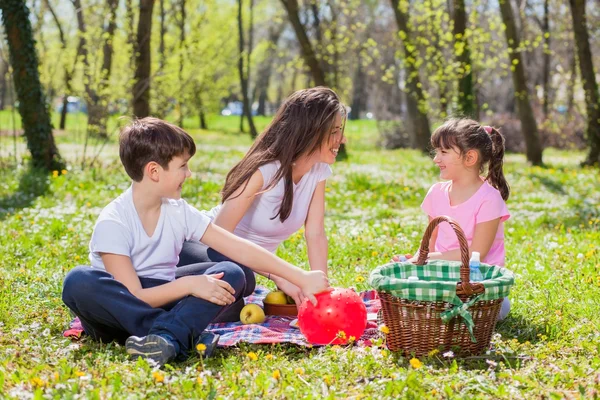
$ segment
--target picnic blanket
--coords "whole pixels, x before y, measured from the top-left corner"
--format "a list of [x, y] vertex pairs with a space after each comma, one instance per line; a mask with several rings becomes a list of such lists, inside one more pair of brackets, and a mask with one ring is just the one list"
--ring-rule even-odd
[[[268, 316], [262, 324], [251, 324], [245, 325], [239, 322], [231, 323], [215, 323], [208, 326], [206, 330], [221, 335], [218, 343], [219, 347], [232, 346], [242, 342], [261, 344], [292, 343], [303, 346], [310, 346], [298, 328], [290, 326], [294, 317]], [[368, 313], [377, 313], [381, 307], [379, 299], [375, 289], [358, 293], [365, 304]], [[371, 346], [371, 340], [380, 337], [376, 321], [368, 321], [365, 331], [356, 344], [363, 346]], [[79, 340], [85, 332], [78, 318], [75, 318], [63, 335], [74, 340]], [[257, 286], [253, 294], [244, 299], [246, 304], [253, 303], [263, 306], [263, 300], [270, 290], [263, 286]]]

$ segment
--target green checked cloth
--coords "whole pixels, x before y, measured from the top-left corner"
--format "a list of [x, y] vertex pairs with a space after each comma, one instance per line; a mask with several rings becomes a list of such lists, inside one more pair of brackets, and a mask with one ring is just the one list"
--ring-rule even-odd
[[[466, 303], [462, 302], [456, 293], [456, 285], [460, 280], [460, 269], [461, 263], [457, 261], [431, 260], [425, 265], [421, 266], [415, 265], [410, 262], [392, 263], [380, 266], [371, 272], [368, 283], [377, 290], [388, 293], [402, 299], [420, 301], [429, 301], [433, 302], [444, 301], [454, 305], [451, 309], [442, 313], [442, 321], [447, 322], [455, 316], [460, 314], [469, 330], [473, 339], [473, 322], [469, 307], [477, 301], [492, 300], [507, 297], [514, 282], [514, 274], [505, 268], [481, 263], [480, 269], [485, 279], [481, 282], [485, 288], [484, 293], [475, 296]], [[416, 276], [420, 280], [408, 280], [412, 276]]]

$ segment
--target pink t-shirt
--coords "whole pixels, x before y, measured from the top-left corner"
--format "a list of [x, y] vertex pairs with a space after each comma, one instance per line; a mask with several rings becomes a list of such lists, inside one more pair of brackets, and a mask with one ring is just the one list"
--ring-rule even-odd
[[[449, 216], [457, 222], [464, 232], [470, 246], [472, 242], [476, 224], [500, 218], [500, 223], [493, 243], [483, 262], [494, 265], [504, 266], [505, 262], [504, 231], [503, 224], [510, 216], [507, 206], [498, 190], [485, 181], [475, 194], [463, 203], [454, 206], [450, 205], [449, 191], [452, 181], [435, 183], [430, 189], [420, 207], [432, 218], [444, 215]], [[438, 234], [435, 246], [435, 252], [444, 252], [460, 248], [454, 231], [448, 223], [441, 223], [438, 227]]]

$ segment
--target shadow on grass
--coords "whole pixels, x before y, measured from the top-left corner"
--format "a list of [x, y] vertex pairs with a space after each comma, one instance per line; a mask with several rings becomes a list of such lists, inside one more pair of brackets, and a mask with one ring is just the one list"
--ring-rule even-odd
[[532, 180], [539, 182], [551, 192], [556, 194], [565, 195], [567, 194], [561, 182], [557, 180], [549, 178], [549, 177], [534, 173], [529, 174], [529, 176]]
[[[31, 206], [36, 199], [48, 192], [49, 186], [48, 172], [46, 170], [30, 167], [22, 173], [19, 179], [19, 184], [17, 190], [12, 193], [2, 194], [0, 198], [0, 220], [4, 220], [9, 213], [13, 213], [21, 209]], [[9, 173], [4, 170], [0, 176], [5, 176]]]

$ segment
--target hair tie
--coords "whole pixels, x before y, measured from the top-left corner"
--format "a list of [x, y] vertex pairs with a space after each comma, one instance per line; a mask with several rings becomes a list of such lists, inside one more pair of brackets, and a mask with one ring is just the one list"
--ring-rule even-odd
[[493, 128], [490, 126], [483, 126], [483, 128], [488, 135], [491, 135], [492, 133]]

